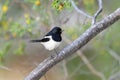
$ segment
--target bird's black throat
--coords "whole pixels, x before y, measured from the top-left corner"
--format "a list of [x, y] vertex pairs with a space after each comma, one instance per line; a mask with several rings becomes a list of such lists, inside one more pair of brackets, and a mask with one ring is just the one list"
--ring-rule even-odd
[[59, 42], [63, 39], [62, 38], [60, 34], [54, 34], [53, 36], [52, 34], [52, 39], [58, 42]]

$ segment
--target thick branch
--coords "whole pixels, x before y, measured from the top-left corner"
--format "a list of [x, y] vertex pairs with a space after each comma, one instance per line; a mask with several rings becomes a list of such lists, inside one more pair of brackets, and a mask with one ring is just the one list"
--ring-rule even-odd
[[104, 30], [114, 23], [120, 19], [120, 8], [118, 9], [114, 12], [99, 22], [98, 22], [90, 27], [87, 31], [82, 34], [79, 38], [74, 41], [69, 45], [62, 50], [58, 55], [59, 56], [57, 56], [53, 58], [50, 57], [46, 59], [41, 63], [36, 67], [38, 68], [36, 68], [24, 79], [27, 80], [39, 80], [39, 78], [40, 78], [50, 69], [55, 65], [67, 57], [71, 55], [77, 51], [77, 50], [81, 48], [85, 45], [98, 34], [102, 31]]

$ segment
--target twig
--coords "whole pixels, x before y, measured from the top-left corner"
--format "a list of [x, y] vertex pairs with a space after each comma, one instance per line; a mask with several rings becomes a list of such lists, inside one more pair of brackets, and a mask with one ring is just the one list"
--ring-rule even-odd
[[5, 66], [0, 65], [0, 68], [8, 71], [13, 71], [11, 69]]
[[102, 12], [103, 7], [102, 6], [102, 0], [97, 0], [98, 4], [99, 9], [98, 7], [98, 9], [94, 15], [93, 19], [92, 20], [92, 25], [96, 23], [96, 19], [98, 15]]
[[106, 48], [112, 57], [116, 59], [118, 61], [119, 61], [120, 64], [120, 57], [116, 52], [109, 48]]
[[98, 34], [102, 31], [104, 30], [114, 23], [120, 19], [120, 8], [119, 8], [114, 12], [110, 14], [110, 15], [106, 17], [102, 20], [93, 25], [86, 31], [77, 39], [71, 43], [71, 44], [66, 47], [61, 51], [60, 52], [56, 57], [52, 58], [50, 57], [46, 59], [37, 66], [37, 68], [36, 68], [24, 79], [27, 80], [38, 80], [50, 69], [55, 65], [67, 57], [71, 55], [77, 51], [77, 50], [81, 48], [85, 45]]
[[45, 74], [44, 76], [45, 80], [47, 80], [47, 78]]
[[85, 55], [82, 55], [84, 54], [80, 52], [82, 51], [78, 51], [77, 53], [87, 66], [92, 73], [97, 76], [101, 78], [101, 80], [106, 80], [104, 75], [102, 75], [104, 74], [100, 72], [95, 69], [92, 65], [93, 64], [89, 64], [91, 63], [89, 62]]
[[[86, 56], [79, 50], [77, 51], [78, 57], [79, 55], [82, 60], [87, 66], [91, 72], [95, 75], [99, 77], [103, 80], [106, 80], [104, 75], [102, 75], [104, 74], [100, 72], [95, 69], [91, 63], [90, 65], [90, 63]], [[64, 40], [69, 44], [72, 42], [68, 39], [64, 37]]]
[[119, 80], [120, 78], [120, 71], [118, 71], [118, 72], [111, 76], [110, 77], [108, 80]]
[[62, 64], [63, 62], [62, 66], [63, 64], [64, 75], [65, 73], [65, 78], [64, 78], [65, 80], [67, 76], [68, 78], [68, 73], [66, 65], [66, 60], [63, 60]]
[[71, 3], [75, 10], [80, 13], [89, 18], [92, 19], [93, 17], [87, 14], [81, 10], [77, 7], [73, 0], [70, 0]]
[[103, 7], [102, 6], [102, 0], [97, 0], [98, 4], [98, 8], [99, 7], [95, 14], [92, 16], [91, 16], [87, 14], [83, 11], [79, 9], [76, 5], [73, 0], [70, 0], [71, 3], [75, 10], [80, 13], [89, 18], [92, 19], [92, 24], [93, 26], [96, 22], [96, 19], [98, 15], [102, 12]]

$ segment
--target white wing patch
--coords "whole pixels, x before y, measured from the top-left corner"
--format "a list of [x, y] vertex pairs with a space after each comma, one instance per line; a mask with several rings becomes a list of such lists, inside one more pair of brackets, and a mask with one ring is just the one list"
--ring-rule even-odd
[[53, 41], [52, 36], [47, 36], [44, 38], [49, 38], [51, 39], [47, 42], [41, 42], [42, 45], [48, 50], [52, 50], [56, 48], [60, 45], [61, 42], [59, 42]]

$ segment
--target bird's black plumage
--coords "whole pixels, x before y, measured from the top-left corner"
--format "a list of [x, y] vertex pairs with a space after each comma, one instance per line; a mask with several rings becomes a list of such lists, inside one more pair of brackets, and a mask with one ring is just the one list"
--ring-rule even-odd
[[45, 35], [46, 36], [55, 35], [56, 34], [61, 35], [62, 31], [63, 30], [59, 27], [54, 27], [50, 32]]
[[62, 40], [61, 33], [62, 33], [62, 29], [59, 27], [54, 27], [50, 32], [45, 35], [46, 36], [48, 36], [52, 35], [52, 39], [58, 42]]
[[44, 38], [42, 39], [38, 40], [40, 39], [36, 40], [31, 40], [31, 42], [46, 42], [50, 40], [49, 38]]
[[59, 27], [54, 27], [53, 29], [44, 36], [44, 38], [35, 40], [31, 40], [31, 42], [46, 42], [50, 40], [50, 39], [46, 37], [48, 36], [52, 36], [52, 39], [58, 42], [60, 42], [62, 39], [61, 35], [62, 31], [63, 30]]

